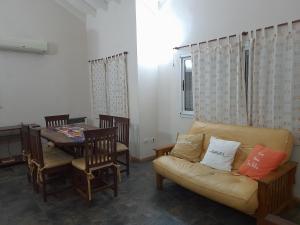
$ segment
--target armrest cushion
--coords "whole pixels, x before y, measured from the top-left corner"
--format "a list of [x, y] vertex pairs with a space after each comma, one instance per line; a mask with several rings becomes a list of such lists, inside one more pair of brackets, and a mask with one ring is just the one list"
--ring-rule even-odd
[[168, 145], [161, 147], [152, 149], [154, 150], [156, 154], [156, 158], [157, 158], [164, 155], [168, 155], [175, 145], [176, 144], [172, 144]]
[[292, 161], [289, 161], [279, 167], [274, 171], [269, 174], [265, 177], [257, 181], [262, 184], [266, 184], [266, 185], [271, 183], [276, 180], [282, 176], [286, 174], [290, 171], [296, 168], [297, 167], [297, 163]]

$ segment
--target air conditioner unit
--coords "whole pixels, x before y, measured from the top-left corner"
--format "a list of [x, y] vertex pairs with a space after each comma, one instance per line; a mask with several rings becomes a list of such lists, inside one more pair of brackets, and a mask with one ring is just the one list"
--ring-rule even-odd
[[23, 52], [27, 52], [43, 54], [47, 52], [48, 45], [46, 41], [30, 40], [26, 40], [10, 38], [0, 38], [0, 50], [17, 51]]

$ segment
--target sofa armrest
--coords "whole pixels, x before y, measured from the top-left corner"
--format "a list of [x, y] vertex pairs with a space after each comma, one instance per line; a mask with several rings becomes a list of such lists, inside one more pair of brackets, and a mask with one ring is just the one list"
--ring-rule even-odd
[[258, 180], [258, 198], [259, 206], [256, 214], [260, 217], [264, 217], [271, 213], [278, 213], [286, 207], [293, 202], [293, 184], [295, 184], [295, 175], [297, 167], [297, 163], [290, 161], [282, 165], [276, 170], [272, 172], [267, 176], [260, 180]]
[[278, 216], [270, 214], [271, 215], [269, 215], [264, 219], [264, 223], [261, 224], [270, 225], [298, 225], [290, 221], [288, 221]]
[[271, 182], [276, 182], [276, 180], [277, 180], [283, 176], [291, 171], [291, 170], [296, 169], [297, 165], [297, 163], [292, 161], [289, 161], [282, 165], [274, 171], [269, 174], [263, 178], [257, 181], [260, 183], [262, 183], [266, 185], [273, 183]]
[[157, 158], [164, 155], [168, 155], [171, 151], [175, 145], [176, 144], [172, 144], [168, 145], [161, 147], [152, 149], [155, 151], [156, 157]]

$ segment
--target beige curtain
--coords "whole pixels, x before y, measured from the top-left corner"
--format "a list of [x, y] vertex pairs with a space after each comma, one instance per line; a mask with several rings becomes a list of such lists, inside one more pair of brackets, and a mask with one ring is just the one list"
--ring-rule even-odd
[[91, 62], [90, 67], [91, 74], [92, 104], [93, 117], [98, 118], [99, 114], [106, 114], [115, 116], [128, 117], [129, 112], [128, 107], [128, 95], [127, 72], [127, 59], [126, 54], [122, 54], [117, 56], [97, 61]]
[[298, 31], [287, 25], [277, 27], [270, 29], [257, 31], [254, 35], [253, 54], [252, 94], [251, 125], [258, 127], [285, 128], [293, 132], [297, 143], [300, 143], [300, 93], [300, 36]]
[[193, 75], [194, 109], [196, 118], [204, 121], [225, 123], [232, 124], [247, 124], [246, 100], [245, 93], [245, 85], [241, 67], [241, 43], [238, 37], [233, 37], [200, 44], [192, 47]]

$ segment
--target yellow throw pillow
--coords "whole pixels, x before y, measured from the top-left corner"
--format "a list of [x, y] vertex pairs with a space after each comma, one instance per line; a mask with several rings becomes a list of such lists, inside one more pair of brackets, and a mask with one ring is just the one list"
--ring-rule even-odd
[[179, 158], [185, 159], [192, 162], [198, 162], [200, 161], [200, 157], [202, 150], [203, 146], [204, 134], [179, 134], [177, 137], [177, 142], [170, 154]]

